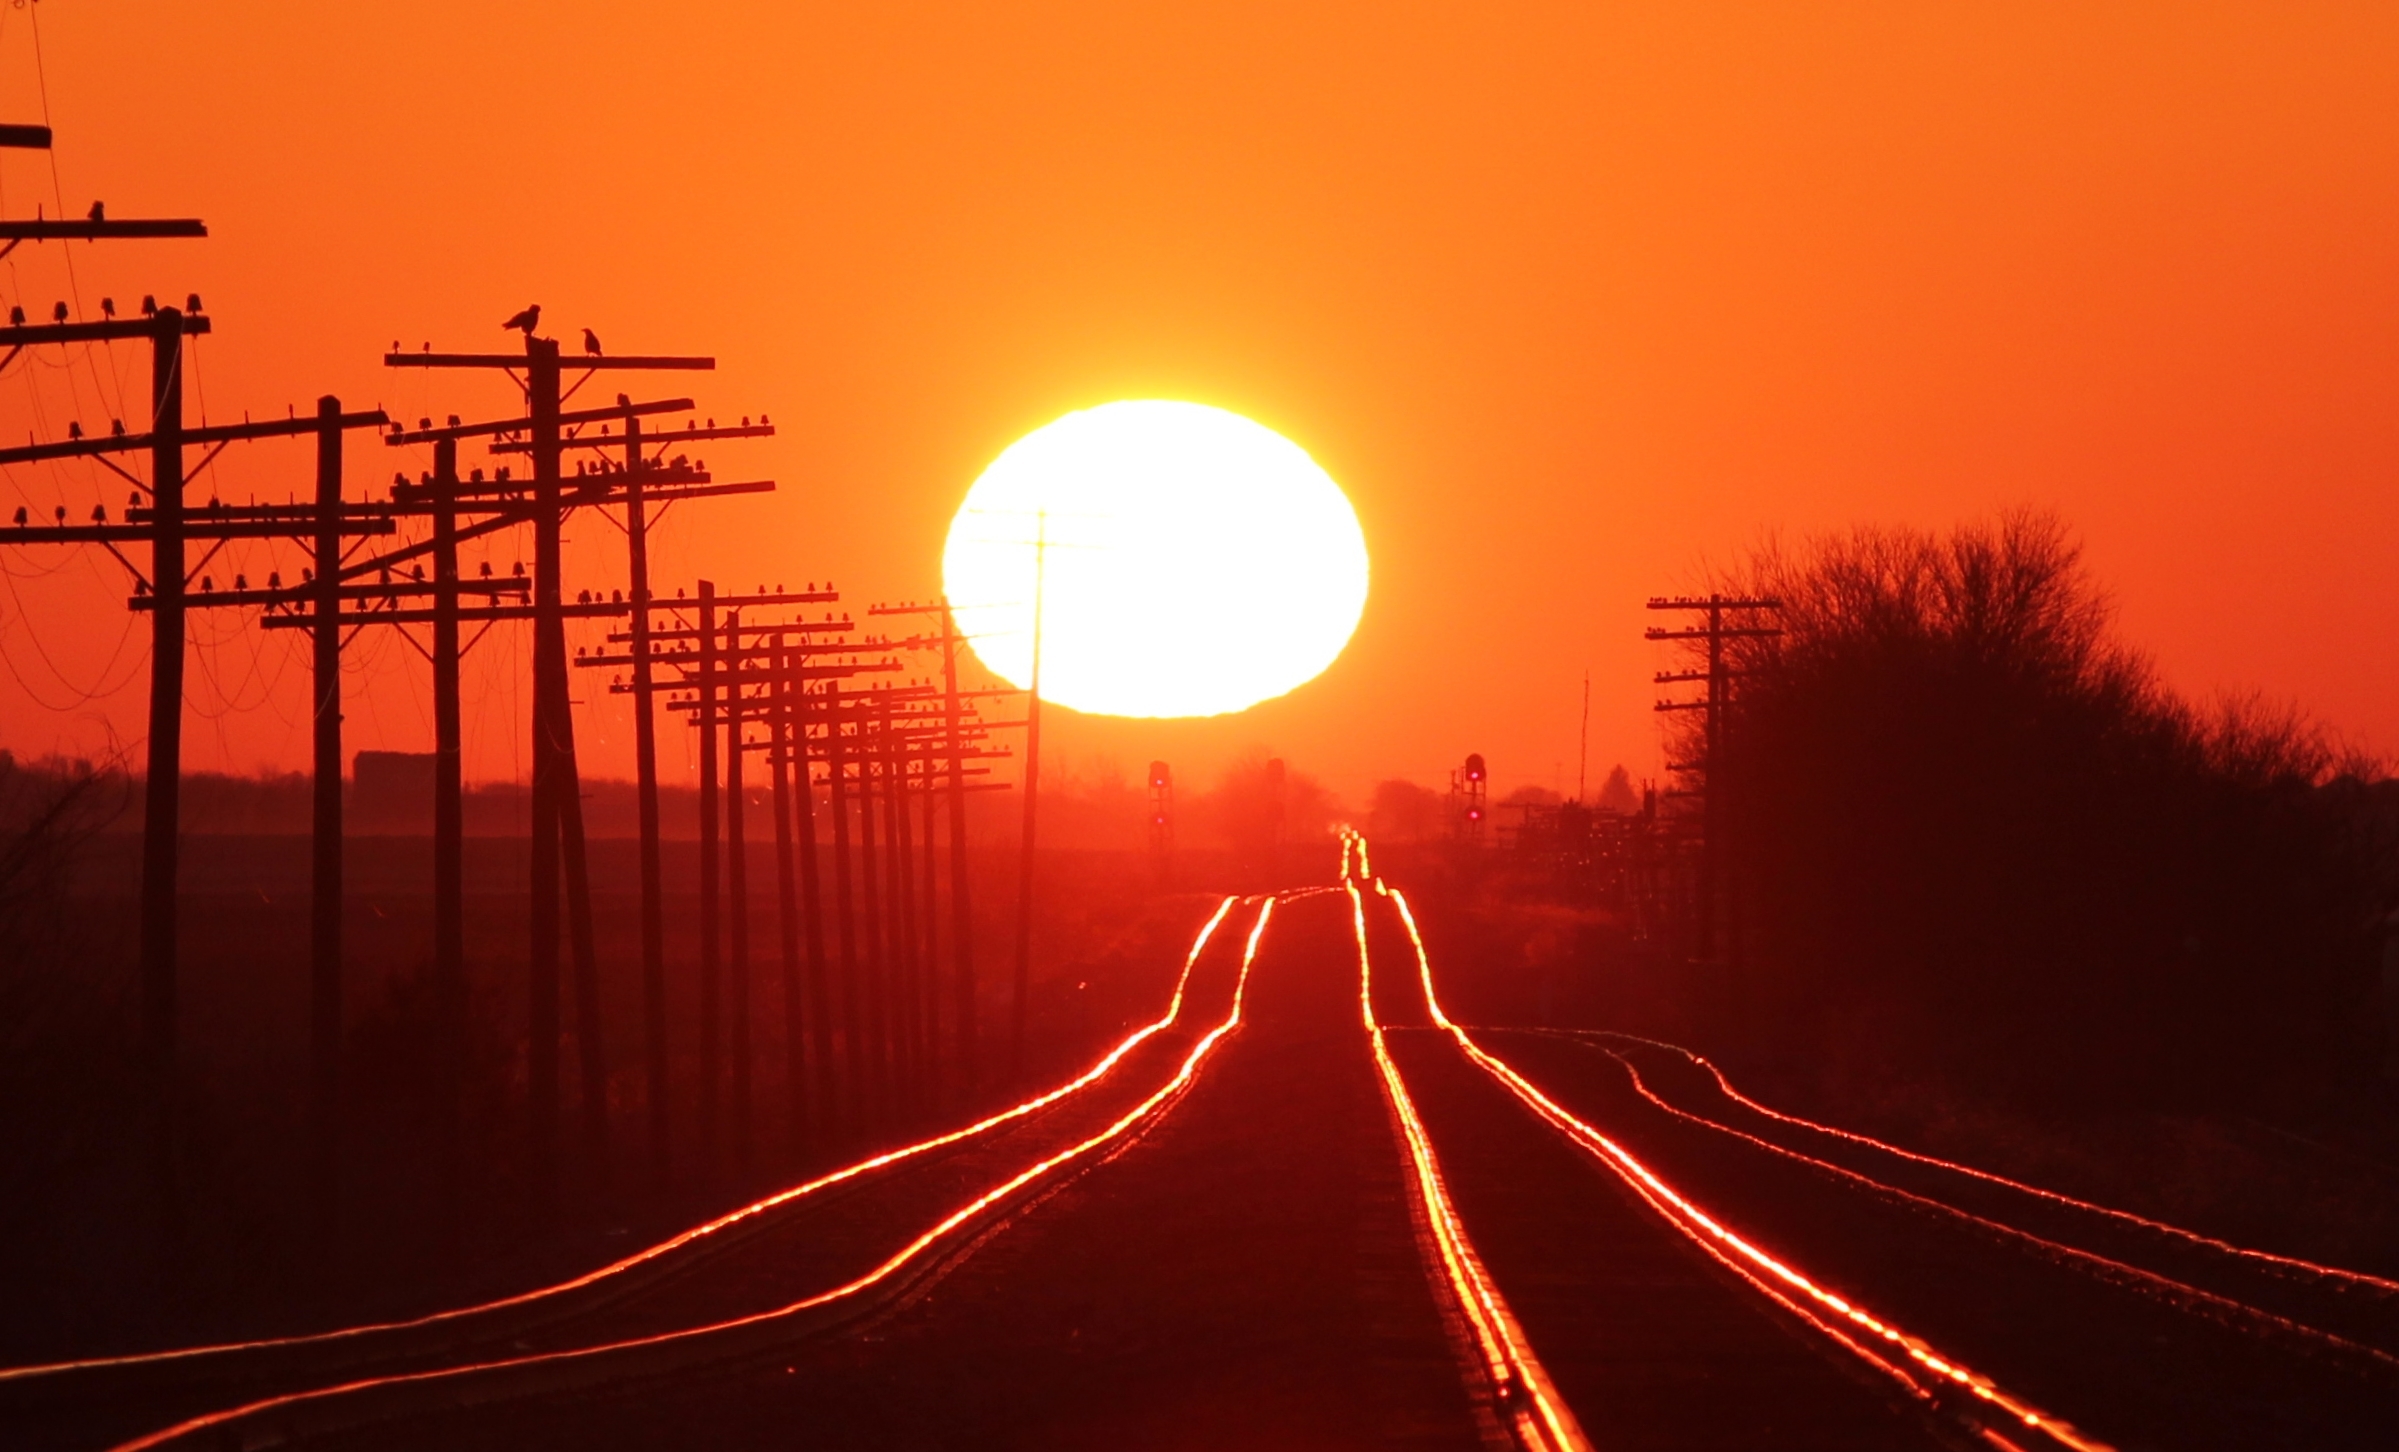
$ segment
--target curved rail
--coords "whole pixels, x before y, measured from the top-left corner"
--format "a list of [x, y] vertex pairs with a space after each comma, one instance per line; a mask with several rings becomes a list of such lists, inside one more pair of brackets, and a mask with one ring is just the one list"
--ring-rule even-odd
[[1517, 1443], [1534, 1452], [1589, 1452], [1591, 1445], [1534, 1352], [1527, 1337], [1475, 1251], [1452, 1205], [1431, 1141], [1391, 1056], [1373, 1006], [1371, 969], [1362, 898], [1353, 879], [1345, 879], [1359, 955], [1361, 1013], [1388, 1104], [1401, 1131], [1413, 1171], [1413, 1184], [1436, 1257], [1454, 1298], [1468, 1322], [1499, 1412]]
[[1854, 1302], [1824, 1287], [1787, 1262], [1769, 1254], [1679, 1192], [1661, 1176], [1595, 1127], [1567, 1112], [1500, 1059], [1483, 1049], [1463, 1027], [1447, 1017], [1439, 1004], [1424, 943], [1403, 892], [1376, 883], [1397, 909], [1415, 950], [1427, 1006], [1436, 1027], [1448, 1033], [1469, 1058], [1541, 1118], [1597, 1159], [1687, 1238], [1750, 1285], [1928, 1405], [1941, 1405], [1943, 1389], [1969, 1393], [1974, 1404], [2004, 1414], [2008, 1430], [1985, 1429], [1995, 1440], [2022, 1430], [2073, 1452], [2111, 1452], [2109, 1446], [2039, 1408]]
[[2399, 1295], [2399, 1280], [2243, 1246], [2153, 1218], [2091, 1202], [1985, 1170], [1911, 1150], [1846, 1129], [1778, 1111], [1737, 1091], [1717, 1065], [1698, 1053], [1670, 1043], [1612, 1031], [1568, 1032], [1569, 1037], [1618, 1039], [1676, 1054], [1709, 1073], [1725, 1098], [1765, 1118], [1860, 1145], [1902, 1159], [1969, 1178], [2222, 1255], [2256, 1263], [2293, 1279], [2312, 1279], [2365, 1288], [2373, 1292]]
[[[353, 1381], [266, 1398], [190, 1419], [117, 1445], [110, 1452], [145, 1452], [224, 1435], [241, 1422], [305, 1419], [311, 1433], [454, 1406], [465, 1406], [658, 1374], [733, 1357], [822, 1328], [807, 1317], [891, 1283], [961, 1227], [1052, 1173], [1119, 1139], [1180, 1097], [1192, 1083], [1204, 1058], [1240, 1024], [1248, 976], [1277, 899], [1269, 896], [1262, 905], [1245, 947], [1228, 1015], [1198, 1041], [1175, 1074], [1151, 1095], [1101, 1131], [1034, 1164], [958, 1207], [869, 1271], [847, 1283], [768, 1311], [669, 1332], [559, 1351]], [[349, 1416], [333, 1405], [345, 1398], [358, 1403]]]
[[193, 1362], [256, 1352], [330, 1346], [446, 1326], [531, 1306], [588, 1289], [659, 1261], [683, 1249], [873, 1171], [965, 1141], [1049, 1107], [1104, 1078], [1137, 1047], [1173, 1024], [1178, 1015], [1195, 965], [1219, 926], [1241, 899], [1228, 895], [1201, 929], [1188, 952], [1166, 1010], [1158, 1019], [1135, 1030], [1076, 1079], [955, 1130], [869, 1157], [745, 1205], [611, 1263], [565, 1281], [504, 1297], [406, 1319], [357, 1325], [327, 1331], [0, 1369], [0, 1386], [74, 1374]]

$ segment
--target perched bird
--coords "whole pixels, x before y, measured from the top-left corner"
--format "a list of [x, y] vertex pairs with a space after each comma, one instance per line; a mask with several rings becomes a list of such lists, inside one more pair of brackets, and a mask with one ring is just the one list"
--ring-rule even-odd
[[518, 330], [530, 337], [538, 325], [541, 306], [537, 303], [527, 307], [510, 318], [502, 325], [505, 330]]
[[195, 292], [187, 295], [185, 311], [189, 314], [196, 315], [202, 312], [203, 308], [200, 296]]
[[28, 524], [28, 510], [20, 505], [15, 511], [13, 521], [16, 525], [22, 526]]
[[23, 326], [26, 321], [26, 316], [22, 306], [11, 306], [9, 314], [9, 321], [12, 326]]
[[69, 439], [79, 440], [84, 436], [79, 421], [70, 421], [68, 428]]
[[65, 323], [69, 317], [69, 310], [67, 305], [63, 300], [54, 304], [53, 315], [54, 322]]
[[621, 408], [631, 408], [631, 401], [628, 394], [620, 392], [616, 397], [617, 405]]
[[112, 437], [123, 437], [125, 433], [125, 428], [122, 420], [111, 418], [111, 431]]
[[158, 311], [154, 296], [145, 294], [143, 298], [140, 309], [143, 316], [153, 316]]
[[106, 522], [105, 506], [95, 505], [92, 512], [92, 522], [102, 524]]
[[600, 356], [602, 352], [602, 346], [594, 331], [585, 326], [582, 330], [583, 345], [586, 353], [592, 356]]
[[100, 305], [104, 318], [114, 318], [116, 314], [116, 308], [112, 297], [102, 297]]
[[95, 200], [88, 214], [88, 220], [96, 223], [105, 221], [104, 205], [102, 201]]

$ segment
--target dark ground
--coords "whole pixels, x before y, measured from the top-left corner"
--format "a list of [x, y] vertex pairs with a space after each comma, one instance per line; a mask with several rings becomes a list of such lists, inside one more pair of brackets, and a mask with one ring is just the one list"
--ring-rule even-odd
[[360, 1440], [377, 1445], [476, 1447], [1096, 1447], [1191, 1448], [1468, 1447], [1479, 1437], [1465, 1382], [1414, 1244], [1400, 1159], [1357, 1017], [1355, 962], [1343, 897], [1323, 896], [1279, 909], [1254, 970], [1243, 1029], [1222, 1047], [1191, 1094], [1136, 1145], [1024, 1215], [916, 1301], [862, 1334], [802, 1347], [746, 1375], [406, 1429]]
[[[302, 1181], [307, 1038], [307, 840], [274, 836], [186, 839], [180, 984], [189, 1260], [183, 1289], [163, 1303], [141, 1246], [148, 1242], [135, 1127], [131, 900], [135, 839], [106, 836], [88, 843], [71, 882], [77, 939], [51, 961], [0, 961], [0, 1156], [13, 1182], [0, 1217], [0, 1364], [310, 1329], [482, 1299], [590, 1266], [859, 1150], [856, 1141], [795, 1159], [785, 1117], [781, 968], [769, 850], [753, 857], [751, 957], [753, 1144], [750, 1173], [740, 1172], [728, 1100], [713, 1168], [699, 1159], [696, 846], [666, 843], [670, 1038], [677, 1141], [676, 1184], [660, 1196], [639, 1171], [645, 1109], [634, 843], [600, 838], [592, 842], [596, 928], [617, 1176], [607, 1192], [570, 1153], [566, 1223], [538, 1236], [523, 1218], [524, 843], [469, 838], [467, 924], [474, 1045], [466, 1089], [469, 1195], [456, 1251], [445, 1253], [433, 1197], [429, 847], [423, 838], [351, 839], [347, 845], [346, 983], [348, 1148], [341, 1243], [330, 1257], [310, 1249]], [[1026, 1070], [1028, 1084], [1069, 1078], [1132, 1025], [1157, 1014], [1191, 937], [1219, 899], [1203, 889], [1160, 892], [1148, 863], [1130, 853], [1043, 853]], [[1019, 1098], [1001, 1078], [1015, 900], [1014, 854], [977, 852], [972, 865], [987, 1084], [972, 1104], [953, 1098], [884, 1127], [889, 1137]], [[580, 1109], [570, 973], [562, 1054], [565, 1122], [571, 1133]]]

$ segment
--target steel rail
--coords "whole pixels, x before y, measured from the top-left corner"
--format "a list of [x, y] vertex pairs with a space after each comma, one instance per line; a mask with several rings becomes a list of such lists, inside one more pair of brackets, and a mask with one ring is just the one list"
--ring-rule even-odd
[[2111, 1446], [2036, 1406], [1851, 1300], [1824, 1287], [1787, 1261], [1769, 1254], [1694, 1202], [1600, 1130], [1571, 1114], [1479, 1043], [1440, 1008], [1423, 939], [1403, 893], [1376, 880], [1376, 888], [1395, 906], [1414, 946], [1427, 1007], [1435, 1027], [1448, 1033], [1468, 1057], [1539, 1117], [1611, 1171], [1670, 1224], [1723, 1266], [1928, 1406], [1943, 1406], [1945, 1393], [1967, 1392], [1973, 1405], [2004, 1413], [2008, 1427], [1983, 1429], [1994, 1438], [2029, 1432], [2072, 1452], [2113, 1452]]
[[[2214, 1254], [2249, 1261], [2295, 1281], [2305, 1277], [2367, 1288], [2373, 1292], [2399, 1295], [2399, 1280], [2239, 1245], [2174, 1224], [2081, 1199], [1989, 1171], [1897, 1146], [1859, 1133], [1776, 1110], [1737, 1091], [1718, 1066], [1700, 1054], [1675, 1044], [1612, 1031], [1543, 1030], [1529, 1031], [1587, 1040], [1598, 1038], [1618, 1039], [1673, 1053], [1709, 1073], [1727, 1099], [1765, 1118], [1863, 1146], [1898, 1158], [1965, 1177], [2174, 1240]], [[1721, 1123], [1699, 1115], [1705, 1123]]]
[[1541, 1036], [1568, 1038], [1599, 1049], [1623, 1068], [1637, 1094], [1669, 1115], [1744, 1142], [1873, 1195], [1943, 1217], [1958, 1220], [1987, 1237], [2017, 1247], [2104, 1284], [2131, 1291], [2182, 1313], [2205, 1315], [2254, 1335], [2302, 1342], [2309, 1354], [2380, 1364], [2356, 1369], [2387, 1377], [2399, 1368], [2399, 1356], [2282, 1314], [2189, 1283], [2139, 1265], [2038, 1234], [1916, 1192], [1883, 1182], [1853, 1169], [1812, 1156], [1676, 1106], [1652, 1090], [1635, 1065], [1619, 1053], [1591, 1044], [1580, 1035], [1528, 1030]]
[[1373, 1005], [1371, 965], [1366, 937], [1363, 901], [1354, 878], [1347, 875], [1348, 856], [1345, 838], [1343, 886], [1349, 896], [1359, 961], [1361, 1018], [1369, 1038], [1385, 1098], [1411, 1163], [1413, 1197], [1432, 1243], [1427, 1261], [1437, 1266], [1468, 1323], [1499, 1413], [1513, 1442], [1531, 1452], [1588, 1452], [1592, 1445], [1546, 1371], [1500, 1291], [1474, 1249], [1449, 1196], [1433, 1145], [1388, 1049]]
[[358, 1325], [322, 1332], [0, 1369], [0, 1387], [89, 1373], [124, 1371], [267, 1351], [329, 1347], [427, 1329], [456, 1326], [474, 1319], [523, 1309], [589, 1289], [661, 1261], [675, 1252], [868, 1173], [980, 1135], [1051, 1106], [1102, 1079], [1142, 1043], [1171, 1026], [1179, 1015], [1194, 966], [1220, 925], [1241, 899], [1228, 895], [1204, 925], [1189, 950], [1164, 1014], [1135, 1030], [1080, 1076], [1044, 1093], [949, 1132], [861, 1160], [753, 1202], [592, 1271], [552, 1285], [501, 1298], [406, 1319]]
[[[263, 1399], [199, 1416], [116, 1445], [109, 1452], [144, 1452], [181, 1445], [220, 1444], [244, 1423], [266, 1421], [277, 1440], [289, 1440], [398, 1418], [647, 1377], [740, 1358], [870, 1313], [881, 1303], [842, 1306], [895, 1279], [958, 1230], [1039, 1180], [1116, 1141], [1178, 1102], [1213, 1049], [1240, 1025], [1247, 980], [1277, 898], [1270, 895], [1263, 902], [1242, 956], [1228, 1015], [1197, 1042], [1174, 1075], [1147, 1098], [1096, 1134], [1045, 1158], [960, 1206], [875, 1267], [844, 1284], [771, 1310], [698, 1326], [609, 1343], [416, 1372], [366, 1378]], [[849, 1313], [835, 1318], [808, 1317], [830, 1307]]]

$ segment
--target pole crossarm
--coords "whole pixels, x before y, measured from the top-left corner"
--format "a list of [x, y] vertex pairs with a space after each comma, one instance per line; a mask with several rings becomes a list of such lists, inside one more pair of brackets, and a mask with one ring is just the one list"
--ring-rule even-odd
[[53, 130], [47, 124], [0, 124], [0, 148], [49, 150], [53, 144]]
[[[487, 517], [456, 531], [455, 543], [462, 543], [539, 520], [541, 506], [531, 501], [509, 501], [497, 504], [465, 506]], [[437, 542], [427, 539], [344, 567], [339, 576], [344, 580], [356, 579], [404, 561], [433, 554]], [[664, 490], [649, 498], [653, 502], [671, 502], [676, 500], [730, 494], [770, 492], [776, 487], [771, 480], [746, 483]], [[568, 509], [622, 502], [618, 499], [571, 492], [563, 502]], [[432, 512], [429, 505], [388, 506], [391, 513], [419, 514]], [[671, 602], [653, 601], [652, 609], [666, 608]], [[391, 533], [386, 529], [365, 531], [369, 533]]]
[[[296, 608], [313, 604], [322, 594], [312, 582], [293, 587], [186, 592], [186, 607], [263, 607], [270, 610], [286, 606]], [[412, 595], [431, 595], [437, 588], [432, 582], [384, 585], [339, 585], [334, 592], [342, 599], [351, 600], [391, 599]], [[512, 578], [457, 582], [456, 588], [463, 593], [493, 596], [525, 593], [530, 582]], [[137, 596], [130, 598], [128, 607], [137, 611], [153, 608], [150, 596]]]
[[1723, 639], [1747, 637], [1775, 637], [1786, 633], [1777, 628], [1727, 627], [1713, 629], [1702, 627], [1674, 630], [1652, 627], [1644, 631], [1644, 638], [1653, 641], [1695, 639]]
[[208, 236], [206, 227], [200, 219], [159, 219], [45, 220], [0, 221], [0, 238], [12, 243], [24, 241], [137, 239], [148, 238], [199, 238]]
[[[405, 430], [396, 426], [384, 439], [389, 447], [530, 431], [535, 421], [530, 416], [510, 419]], [[595, 409], [561, 412], [557, 420], [562, 427], [585, 423], [624, 419], [663, 413], [689, 413], [695, 405], [692, 399], [684, 398], [638, 403], [617, 404]], [[622, 443], [621, 438], [601, 440], [610, 443]]]
[[77, 439], [0, 450], [0, 465], [15, 463], [149, 450], [164, 442], [176, 441], [190, 445], [319, 434], [329, 425], [344, 429], [382, 426], [388, 419], [380, 409], [339, 415], [329, 421], [315, 417], [183, 429], [168, 438], [149, 432], [120, 434], [105, 438]]
[[1684, 596], [1664, 597], [1650, 597], [1644, 608], [1652, 610], [1768, 609], [1780, 609], [1784, 603], [1777, 597], [1736, 597], [1718, 596], [1700, 597]]
[[[833, 603], [840, 599], [838, 592], [829, 588], [821, 591], [777, 592], [743, 596], [726, 594], [713, 597], [714, 606], [720, 610], [744, 610], [757, 607], [793, 604]], [[756, 625], [757, 631], [854, 629], [847, 619], [839, 622], [796, 622]], [[672, 598], [654, 597], [651, 603], [654, 610], [697, 608], [700, 602], [696, 597], [677, 596]], [[652, 632], [652, 639], [690, 639], [696, 636], [694, 631]]]
[[[804, 668], [796, 672], [781, 672], [770, 678], [762, 676], [746, 677], [740, 682], [730, 681], [720, 674], [716, 683], [720, 689], [741, 684], [767, 684], [774, 680], [815, 680], [832, 679], [896, 667], [896, 662], [870, 663], [853, 665]], [[697, 700], [675, 700], [667, 703], [666, 710], [693, 713], [701, 709]], [[742, 703], [765, 711], [774, 705], [769, 698], [762, 697]], [[610, 693], [625, 693], [633, 689], [628, 683], [610, 683]], [[720, 713], [727, 711], [731, 703], [719, 698], [713, 709]], [[672, 690], [688, 689], [690, 684], [660, 688]]]
[[[45, 344], [145, 339], [158, 335], [159, 327], [150, 317], [83, 322], [15, 325], [0, 328], [0, 346], [21, 347]], [[201, 315], [183, 314], [180, 319], [180, 331], [187, 336], [209, 334], [212, 330], [210, 318]]]
[[[644, 446], [726, 439], [772, 437], [777, 432], [771, 424], [694, 428], [641, 435], [639, 442]], [[560, 440], [560, 448], [622, 448], [628, 441], [624, 435], [578, 435]], [[532, 442], [524, 440], [505, 440], [488, 446], [487, 453], [530, 453]], [[578, 415], [568, 414], [561, 419], [573, 420]], [[675, 411], [653, 408], [649, 412]]]
[[[571, 494], [607, 487], [621, 488], [631, 482], [640, 481], [645, 489], [712, 484], [714, 475], [692, 467], [659, 466], [633, 474], [620, 470], [564, 476], [561, 487]], [[473, 501], [499, 496], [513, 498], [531, 493], [535, 480], [509, 478], [475, 479], [457, 482], [450, 491], [463, 508], [473, 510], [488, 507]], [[434, 498], [434, 485], [421, 480], [415, 483], [396, 482], [391, 489], [395, 501], [415, 502]]]
[[[337, 623], [344, 627], [374, 624], [422, 624], [435, 622], [437, 612], [427, 609], [360, 611], [338, 615]], [[467, 607], [456, 611], [456, 618], [463, 622], [533, 620], [538, 606]], [[566, 618], [585, 618], [626, 615], [633, 609], [629, 602], [596, 602], [568, 603], [555, 607]], [[302, 629], [312, 627], [318, 618], [312, 614], [289, 615], [279, 614], [263, 618], [260, 625], [269, 629]]]
[[[716, 360], [712, 357], [653, 355], [627, 355], [560, 359], [558, 365], [562, 372], [578, 369], [592, 371], [713, 371]], [[384, 366], [444, 369], [520, 369], [527, 366], [527, 355], [515, 354], [422, 353], [414, 354], [393, 352], [385, 355]]]
[[[0, 526], [0, 544], [65, 543], [141, 543], [153, 540], [157, 534], [154, 525], [92, 525]], [[196, 539], [240, 539], [293, 537], [314, 531], [296, 522], [264, 521], [212, 521], [204, 517], [190, 519], [183, 529], [184, 537]], [[386, 536], [395, 533], [395, 524], [389, 519], [346, 520], [339, 528], [345, 536]]]

